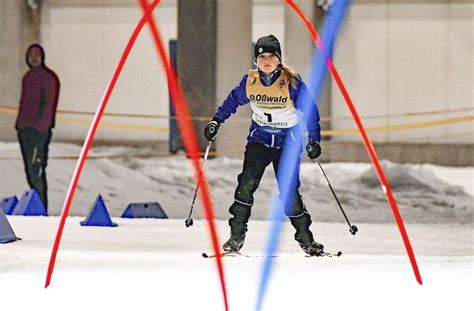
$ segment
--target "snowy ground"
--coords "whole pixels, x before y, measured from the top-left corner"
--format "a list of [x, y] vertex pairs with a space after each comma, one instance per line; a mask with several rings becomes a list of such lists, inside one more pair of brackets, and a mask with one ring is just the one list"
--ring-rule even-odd
[[[0, 287], [2, 310], [154, 310], [224, 310], [215, 261], [201, 257], [201, 251], [210, 252], [206, 222], [197, 220], [193, 226], [186, 229], [182, 220], [161, 220], [113, 219], [119, 224], [117, 228], [88, 228], [79, 226], [80, 217], [72, 217], [68, 220], [51, 285], [47, 290], [43, 289], [52, 242], [59, 221], [58, 217], [27, 218], [18, 216], [8, 218], [15, 231], [23, 240], [15, 243], [0, 245]], [[408, 229], [417, 258], [424, 285], [420, 287], [415, 279], [396, 227], [392, 224], [358, 224], [360, 231], [356, 236], [351, 236], [344, 224], [314, 223], [313, 229], [318, 238], [328, 248], [345, 252], [340, 258], [305, 258], [292, 238], [292, 229], [286, 221], [282, 235], [282, 241], [274, 272], [265, 301], [264, 310], [322, 310], [329, 308], [336, 310], [471, 310], [474, 305], [470, 292], [474, 285], [473, 270], [472, 225], [442, 225], [410, 224]], [[263, 258], [223, 258], [229, 296], [230, 310], [255, 310], [255, 302]], [[252, 220], [247, 241], [243, 251], [247, 254], [263, 254], [269, 222]], [[227, 224], [219, 220], [218, 229], [222, 240], [227, 234]]]
[[[60, 217], [31, 217], [9, 216], [8, 220], [22, 241], [0, 245], [0, 310], [190, 310], [224, 310], [215, 261], [201, 257], [202, 252], [211, 252], [206, 221], [200, 221], [200, 204], [196, 206], [195, 225], [185, 229], [184, 222], [195, 186], [191, 166], [184, 156], [169, 158], [142, 159], [138, 158], [92, 160], [87, 162], [71, 211], [76, 217], [68, 218], [51, 285], [47, 290], [43, 289], [48, 261]], [[263, 310], [322, 310], [326, 308], [360, 310], [472, 310], [474, 306], [470, 292], [474, 286], [472, 204], [474, 168], [450, 168], [431, 165], [399, 165], [386, 162], [385, 167], [406, 224], [424, 283], [421, 287], [415, 279], [397, 228], [370, 164], [331, 163], [324, 166], [351, 219], [360, 229], [356, 236], [351, 235], [316, 166], [305, 162], [302, 167], [302, 194], [315, 222], [312, 227], [317, 240], [333, 251], [341, 250], [344, 254], [339, 258], [305, 258], [294, 240], [291, 226], [285, 222], [278, 256]], [[263, 258], [224, 258], [230, 310], [254, 310]], [[115, 228], [93, 228], [79, 226], [98, 193], [102, 193], [112, 216], [120, 216], [128, 202], [159, 201], [172, 220], [113, 219], [119, 226]], [[227, 207], [231, 203], [241, 160], [216, 159], [208, 162], [207, 173], [218, 219], [228, 219]], [[270, 224], [266, 219], [274, 187], [273, 174], [269, 168], [258, 192], [247, 239], [243, 252], [252, 255], [263, 255]], [[59, 215], [76, 160], [52, 159], [49, 163], [50, 212]], [[27, 189], [21, 160], [4, 158], [0, 163], [0, 196], [20, 195]], [[78, 155], [80, 147], [68, 144], [52, 144], [51, 156]], [[92, 155], [109, 155], [140, 152], [129, 148], [95, 148]], [[0, 158], [19, 156], [18, 145], [0, 143]], [[229, 235], [226, 220], [217, 221], [221, 243]]]
[[[80, 217], [72, 217], [68, 220], [51, 285], [47, 290], [43, 288], [53, 238], [59, 221], [57, 217], [28, 218], [18, 216], [9, 218], [16, 234], [24, 240], [0, 246], [0, 291], [2, 295], [2, 306], [14, 307], [18, 310], [63, 310], [66, 303], [66, 310], [103, 309], [116, 310], [224, 310], [214, 260], [201, 258], [201, 252], [210, 250], [206, 222], [196, 221], [194, 226], [186, 229], [182, 220], [161, 220], [113, 219], [119, 224], [118, 228], [86, 228], [79, 225]], [[473, 272], [472, 225], [439, 225], [413, 224], [408, 227], [424, 283], [421, 287], [416, 282], [396, 227], [388, 224], [359, 224], [360, 232], [355, 236], [350, 236], [344, 224], [314, 223], [313, 228], [320, 241], [330, 248], [343, 250], [344, 254], [338, 258], [305, 258], [292, 238], [292, 228], [285, 222], [279, 254], [263, 310], [304, 310], [342, 309], [363, 310], [396, 310], [412, 308], [420, 310], [471, 310], [474, 305], [470, 292], [474, 285]], [[224, 264], [231, 310], [254, 310], [256, 295], [263, 258], [224, 258]], [[247, 243], [243, 250], [247, 254], [262, 254], [270, 222], [252, 220]], [[225, 238], [227, 228], [225, 222], [219, 221], [217, 227]]]

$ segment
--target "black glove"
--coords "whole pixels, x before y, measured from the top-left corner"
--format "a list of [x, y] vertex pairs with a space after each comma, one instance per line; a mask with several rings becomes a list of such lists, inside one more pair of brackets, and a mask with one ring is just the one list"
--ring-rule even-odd
[[220, 122], [218, 122], [218, 121], [214, 119], [208, 123], [207, 124], [205, 127], [204, 131], [204, 135], [208, 141], [214, 141], [217, 135], [218, 131], [220, 127]]
[[321, 154], [321, 147], [318, 141], [314, 140], [315, 139], [310, 139], [307, 144], [306, 149], [308, 156], [311, 159], [317, 159]]

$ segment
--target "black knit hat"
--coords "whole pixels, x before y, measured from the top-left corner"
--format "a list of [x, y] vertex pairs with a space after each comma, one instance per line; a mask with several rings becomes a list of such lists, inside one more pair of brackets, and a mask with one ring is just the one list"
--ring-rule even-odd
[[278, 40], [275, 36], [271, 35], [270, 35], [259, 38], [256, 43], [254, 52], [255, 54], [255, 58], [256, 58], [261, 54], [266, 52], [271, 53], [275, 55], [281, 59], [281, 49], [280, 44]]

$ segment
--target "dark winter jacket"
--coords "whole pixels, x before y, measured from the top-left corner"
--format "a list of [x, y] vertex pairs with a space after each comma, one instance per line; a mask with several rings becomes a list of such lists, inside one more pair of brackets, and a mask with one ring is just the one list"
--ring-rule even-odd
[[[293, 132], [297, 125], [292, 127], [279, 127], [279, 128], [261, 125], [252, 120], [247, 138], [248, 142], [256, 141], [271, 147], [279, 148], [283, 146], [287, 137], [294, 138]], [[214, 115], [213, 119], [219, 122], [223, 122], [236, 112], [238, 107], [251, 103], [251, 99], [247, 95], [247, 82], [249, 75], [245, 74], [239, 84], [232, 90]], [[316, 105], [312, 102], [312, 108], [308, 117], [309, 122], [306, 125], [308, 132], [308, 138], [320, 141], [320, 136], [319, 113]], [[288, 82], [284, 87], [288, 87], [290, 97], [294, 104], [294, 107], [299, 111], [303, 103], [301, 101], [304, 92], [308, 92], [306, 85], [299, 79], [297, 79], [297, 87], [295, 88]], [[259, 72], [260, 82], [265, 86], [270, 86], [278, 80], [281, 74], [281, 70], [277, 70], [269, 82], [265, 81], [263, 73]]]
[[[20, 102], [18, 117], [16, 123], [16, 129], [33, 128], [40, 132], [46, 132], [55, 126], [55, 118], [58, 101], [60, 86], [59, 80], [56, 74], [44, 64], [44, 58], [45, 56], [43, 48], [37, 44], [33, 44], [28, 48], [26, 56], [26, 61], [30, 69], [23, 77], [22, 86], [22, 92]], [[28, 61], [28, 53], [33, 46], [39, 48], [42, 53], [42, 59], [41, 66], [37, 67], [32, 67]]]

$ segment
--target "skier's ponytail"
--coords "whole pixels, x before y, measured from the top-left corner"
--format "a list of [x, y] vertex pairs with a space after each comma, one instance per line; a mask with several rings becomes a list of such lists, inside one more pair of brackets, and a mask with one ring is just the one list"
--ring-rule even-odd
[[294, 69], [289, 66], [284, 62], [282, 61], [280, 65], [281, 65], [282, 70], [286, 73], [289, 79], [289, 81], [293, 88], [296, 89], [297, 87], [297, 80], [299, 80], [300, 79], [298, 74], [294, 71]]

